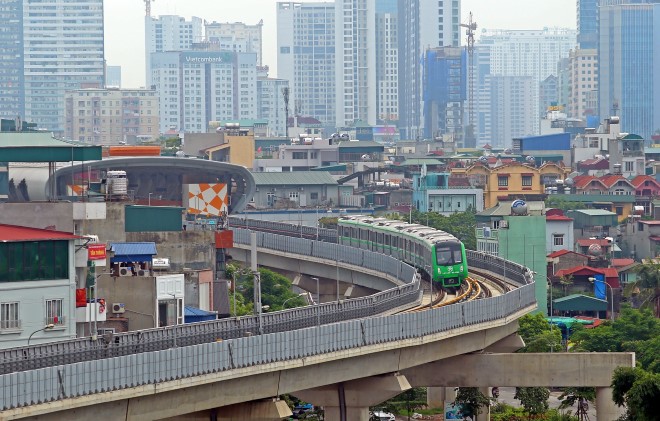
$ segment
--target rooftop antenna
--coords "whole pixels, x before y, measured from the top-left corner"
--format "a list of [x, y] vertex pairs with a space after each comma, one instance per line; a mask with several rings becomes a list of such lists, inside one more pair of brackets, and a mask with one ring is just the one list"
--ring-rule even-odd
[[474, 59], [475, 32], [477, 28], [477, 24], [473, 19], [473, 15], [470, 11], [469, 16], [468, 23], [461, 23], [460, 26], [466, 28], [467, 42], [467, 50], [469, 62], [468, 65], [468, 87], [469, 91], [468, 110], [469, 117], [468, 120], [468, 124], [471, 129], [471, 133], [474, 133]]
[[146, 17], [150, 17], [151, 15], [151, 2], [156, 0], [143, 0], [145, 4], [145, 15]]

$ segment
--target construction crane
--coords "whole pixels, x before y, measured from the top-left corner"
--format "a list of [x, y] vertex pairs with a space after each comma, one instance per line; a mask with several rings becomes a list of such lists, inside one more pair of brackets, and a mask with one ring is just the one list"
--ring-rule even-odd
[[[469, 93], [468, 106], [468, 112], [469, 116], [468, 121], [468, 126], [472, 132], [468, 135], [473, 138], [475, 137], [474, 130], [475, 125], [474, 124], [474, 55], [475, 33], [478, 24], [473, 19], [473, 15], [470, 11], [468, 23], [461, 23], [460, 26], [466, 28], [467, 41], [468, 65], [468, 89]], [[466, 132], [466, 140], [468, 136]]]
[[145, 4], [145, 15], [148, 17], [152, 16], [151, 15], [151, 2], [156, 0], [143, 0]]

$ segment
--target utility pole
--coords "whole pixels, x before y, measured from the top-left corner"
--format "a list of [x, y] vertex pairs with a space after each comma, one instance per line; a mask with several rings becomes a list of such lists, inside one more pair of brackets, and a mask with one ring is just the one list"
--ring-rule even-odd
[[284, 97], [285, 111], [285, 137], [287, 138], [289, 137], [288, 126], [288, 121], [289, 103], [289, 99], [290, 91], [289, 87], [285, 87], [282, 89], [283, 99]]

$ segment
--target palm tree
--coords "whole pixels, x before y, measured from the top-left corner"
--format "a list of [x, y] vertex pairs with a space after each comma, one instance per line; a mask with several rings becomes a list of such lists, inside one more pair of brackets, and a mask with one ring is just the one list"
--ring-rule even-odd
[[639, 308], [653, 307], [656, 318], [660, 316], [660, 263], [655, 260], [645, 262], [636, 268], [637, 275], [637, 280], [631, 284], [626, 289], [628, 294], [636, 296]]

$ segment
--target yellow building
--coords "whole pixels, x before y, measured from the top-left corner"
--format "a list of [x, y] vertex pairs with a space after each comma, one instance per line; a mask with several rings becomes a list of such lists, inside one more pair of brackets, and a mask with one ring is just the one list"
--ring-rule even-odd
[[185, 135], [184, 152], [188, 155], [202, 157], [206, 159], [240, 165], [252, 169], [255, 156], [255, 138], [252, 129], [234, 128], [226, 128], [213, 133], [190, 133]]
[[495, 206], [499, 201], [508, 199], [510, 195], [518, 195], [523, 198], [527, 195], [534, 195], [545, 194], [545, 184], [554, 184], [557, 179], [564, 180], [570, 169], [558, 165], [554, 163], [546, 163], [538, 167], [516, 162], [512, 162], [492, 168], [480, 163], [476, 163], [466, 168], [452, 168], [452, 175], [467, 177], [473, 187], [482, 187], [484, 194], [484, 205], [486, 209]]

